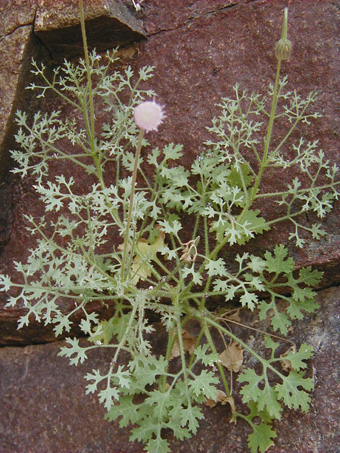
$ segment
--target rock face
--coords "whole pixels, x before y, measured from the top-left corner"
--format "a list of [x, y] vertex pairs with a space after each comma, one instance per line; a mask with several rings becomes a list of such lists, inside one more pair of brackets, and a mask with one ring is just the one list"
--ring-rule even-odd
[[[105, 371], [111, 359], [109, 350], [94, 352], [84, 364], [77, 367], [69, 367], [68, 360], [56, 356], [62, 343], [53, 343], [46, 345], [27, 346], [23, 348], [5, 347], [0, 350], [0, 404], [2, 411], [0, 422], [0, 452], [7, 453], [30, 451], [51, 453], [64, 451], [97, 453], [116, 452], [142, 453], [143, 445], [136, 443], [128, 443], [129, 429], [118, 428], [118, 423], [103, 420], [105, 411], [94, 395], [85, 395], [86, 381], [82, 378], [95, 367]], [[340, 319], [339, 315], [340, 301], [340, 292], [337, 287], [319, 292], [320, 310], [314, 315], [293, 326], [292, 340], [299, 344], [306, 342], [314, 345], [315, 355], [311, 364], [315, 385], [310, 413], [284, 412], [281, 420], [276, 426], [277, 438], [274, 446], [269, 449], [269, 453], [298, 452], [318, 453], [323, 452], [337, 452], [340, 442], [340, 435], [338, 427], [338, 404], [340, 396], [339, 377], [340, 345]], [[197, 435], [180, 443], [169, 437], [172, 452], [184, 453], [191, 451], [206, 453], [243, 453], [247, 451], [247, 428], [241, 420], [235, 425], [231, 424], [228, 406], [220, 406], [212, 409], [206, 408]]]
[[[85, 15], [87, 23], [87, 35], [88, 45], [90, 49], [95, 47], [98, 52], [119, 46], [128, 46], [144, 37], [145, 33], [140, 22], [130, 12], [122, 2], [111, 0], [91, 0], [84, 3]], [[34, 30], [37, 36], [43, 41], [55, 60], [61, 60], [82, 54], [82, 43], [80, 26], [78, 1], [61, 1], [45, 0], [40, 2], [34, 24]]]
[[[273, 82], [276, 61], [273, 50], [281, 31], [282, 2], [227, 0], [144, 0], [142, 12], [136, 12], [130, 0], [89, 0], [85, 3], [89, 45], [103, 51], [117, 45], [123, 46], [120, 67], [131, 65], [135, 71], [145, 65], [153, 65], [156, 72], [149, 86], [157, 92], [159, 102], [165, 106], [167, 118], [158, 134], [150, 133], [150, 139], [154, 146], [163, 146], [170, 142], [183, 143], [185, 151], [184, 164], [188, 165], [199, 155], [208, 136], [206, 128], [217, 113], [215, 105], [224, 96], [232, 96], [235, 82], [251, 91], [265, 92], [269, 82]], [[4, 309], [7, 296], [0, 292], [0, 344], [6, 346], [0, 350], [0, 397], [5, 416], [0, 418], [0, 452], [41, 451], [142, 452], [142, 445], [127, 445], [128, 433], [114, 424], [102, 421], [104, 412], [94, 396], [85, 396], [83, 375], [94, 367], [104, 365], [111, 358], [103, 353], [94, 356], [93, 362], [72, 370], [65, 359], [55, 358], [60, 344], [32, 345], [55, 340], [53, 332], [39, 324], [17, 331], [16, 323], [24, 308]], [[24, 87], [30, 80], [29, 69], [32, 56], [52, 69], [64, 55], [74, 59], [81, 49], [77, 1], [8, 0], [0, 4], [0, 46], [3, 58], [0, 63], [0, 165], [3, 181], [0, 187], [0, 224], [1, 272], [12, 274], [14, 260], [24, 261], [34, 242], [25, 232], [25, 214], [43, 215], [30, 180], [21, 181], [8, 173], [7, 152], [13, 147], [14, 113], [18, 107], [29, 112], [59, 107], [58, 100], [51, 95], [46, 101], [36, 100]], [[318, 140], [327, 157], [339, 165], [339, 135], [340, 113], [338, 91], [340, 80], [340, 64], [338, 56], [340, 12], [340, 1], [296, 0], [289, 4], [289, 37], [293, 43], [292, 57], [282, 68], [300, 95], [305, 98], [309, 91], [317, 91], [321, 94], [314, 108], [324, 116], [302, 131], [306, 140]], [[314, 345], [316, 353], [313, 363], [316, 385], [311, 414], [286, 413], [277, 428], [278, 438], [271, 452], [304, 451], [313, 452], [338, 451], [340, 440], [337, 427], [336, 404], [340, 397], [338, 382], [339, 366], [339, 289], [333, 288], [319, 292], [320, 309], [315, 316], [294, 327], [296, 343], [307, 341]], [[322, 287], [337, 286], [340, 281], [340, 203], [323, 223], [328, 235], [319, 242], [310, 240], [302, 251], [290, 246], [288, 239], [289, 231], [284, 224], [248, 245], [251, 252], [259, 252], [275, 243], [283, 242], [289, 245], [291, 254], [300, 266], [312, 265], [326, 272]], [[229, 426], [225, 407], [208, 410], [197, 437], [181, 444], [172, 442], [173, 451], [242, 452], [246, 450], [245, 426], [240, 423], [235, 427]], [[266, 185], [275, 189], [278, 180], [269, 178]], [[23, 348], [9, 347], [17, 344], [30, 345]]]
[[[122, 50], [119, 67], [125, 69], [129, 64], [135, 71], [148, 64], [156, 67], [150, 85], [157, 93], [160, 103], [165, 105], [167, 117], [160, 132], [150, 134], [153, 146], [162, 146], [171, 142], [184, 144], [184, 164], [189, 165], [204, 149], [203, 143], [210, 137], [205, 127], [211, 125], [211, 119], [219, 113], [216, 105], [223, 96], [233, 96], [233, 87], [237, 81], [243, 87], [265, 93], [269, 83], [274, 80], [276, 63], [273, 49], [281, 32], [282, 2], [221, 2], [180, 2], [172, 0], [165, 9], [161, 0], [148, 0], [143, 13], [143, 23], [148, 39]], [[310, 1], [307, 9], [304, 2], [296, 1], [289, 10], [289, 36], [294, 45], [291, 60], [283, 64], [283, 74], [288, 76], [294, 88], [305, 98], [310, 91], [317, 91], [321, 94], [314, 108], [324, 116], [301, 130], [306, 142], [318, 139], [328, 159], [339, 165], [340, 160], [338, 143], [339, 113], [337, 95], [340, 75], [336, 44], [338, 33], [339, 12], [334, 2]], [[338, 205], [322, 224], [328, 235], [319, 241], [308, 240], [304, 249], [298, 249], [288, 241], [291, 225], [282, 224], [248, 244], [249, 251], [260, 253], [278, 243], [288, 244], [291, 255], [297, 263], [298, 267], [312, 265], [325, 272], [321, 288], [340, 282], [340, 210]], [[7, 207], [1, 215], [2, 229], [0, 236], [4, 250], [1, 256], [1, 268], [11, 275], [14, 260], [25, 261], [28, 251], [34, 244], [34, 238], [26, 236], [24, 215], [28, 213], [40, 218], [43, 214], [29, 177], [22, 181], [12, 177], [10, 184], [0, 187], [7, 199], [3, 202]], [[76, 27], [76, 2], [68, 3], [63, 10], [61, 2], [44, 2], [37, 3], [34, 30], [43, 35], [49, 49], [55, 44], [54, 53], [63, 41], [67, 46], [67, 26]], [[53, 333], [39, 325], [16, 331], [16, 321], [22, 312], [20, 307], [4, 310], [4, 295], [0, 293], [0, 321], [3, 325], [0, 340], [1, 344], [52, 341]], [[138, 39], [144, 36], [140, 24], [132, 14], [137, 14], [129, 0], [121, 3], [99, 1], [86, 5], [89, 22], [103, 17], [114, 25], [130, 17], [130, 35], [127, 44], [138, 35]], [[17, 25], [33, 20], [29, 9], [14, 17], [14, 25], [8, 25], [6, 30], [13, 30], [24, 35], [27, 42], [26, 47], [32, 49], [30, 42], [40, 43], [42, 54], [44, 49], [45, 62], [52, 69], [55, 61], [46, 58], [47, 49], [28, 32], [29, 26], [21, 27]], [[30, 90], [23, 107], [28, 111], [60, 109], [60, 100], [50, 94], [47, 99], [35, 100]], [[86, 190], [91, 181], [73, 169], [60, 165], [55, 168], [55, 173], [67, 172], [76, 178], [81, 190]], [[22, 59], [27, 65], [21, 64], [12, 72], [16, 74], [13, 84], [20, 80], [27, 81], [29, 58], [22, 49]], [[6, 137], [13, 136], [8, 133], [9, 123], [13, 132], [13, 112], [19, 105], [5, 103], [7, 131]], [[101, 34], [94, 33], [92, 42], [101, 48], [106, 43], [107, 29], [103, 25]], [[269, 191], [276, 192], [281, 178], [267, 177], [266, 184]], [[22, 99], [23, 85], [17, 84], [11, 99]], [[235, 247], [225, 252], [231, 260], [238, 251]], [[265, 214], [272, 215], [265, 206], [260, 206]], [[69, 53], [78, 51], [74, 46], [70, 46]], [[3, 147], [8, 148], [8, 140], [3, 140]], [[19, 53], [14, 46], [15, 57]], [[114, 12], [120, 19], [114, 19]], [[65, 10], [65, 17], [60, 13]]]
[[3, 2], [0, 6], [0, 14], [2, 18], [0, 29], [0, 42], [2, 58], [0, 64], [0, 96], [1, 100], [0, 109], [0, 179], [3, 179], [7, 166], [7, 151], [9, 147], [13, 145], [13, 134], [15, 130], [13, 127], [13, 112], [19, 107], [18, 98], [23, 95], [25, 86], [27, 81], [24, 81], [25, 76], [29, 73], [30, 57], [35, 56], [39, 48], [36, 44], [32, 32], [32, 24], [35, 12], [35, 7], [29, 2], [17, 2]]
[[[51, 66], [51, 57], [54, 61], [81, 55], [82, 44], [79, 21], [78, 2], [35, 0], [24, 1], [20, 0], [3, 0], [0, 6], [1, 23], [0, 28], [0, 43], [2, 58], [0, 64], [0, 95], [1, 99], [0, 114], [0, 180], [5, 176], [8, 150], [13, 146], [13, 135], [16, 130], [13, 126], [14, 112], [18, 109], [24, 109], [32, 112], [36, 106], [31, 92], [25, 92], [25, 88], [31, 80], [30, 71], [32, 58]], [[127, 46], [145, 36], [141, 23], [122, 2], [111, 0], [84, 1], [85, 16], [88, 22], [88, 40], [90, 49], [95, 47], [99, 50], [106, 50], [118, 46]]]

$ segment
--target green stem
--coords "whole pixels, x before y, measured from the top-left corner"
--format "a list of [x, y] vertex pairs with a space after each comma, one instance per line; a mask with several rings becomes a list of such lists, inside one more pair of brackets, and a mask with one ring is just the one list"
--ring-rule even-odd
[[230, 337], [233, 341], [239, 343], [242, 348], [246, 350], [260, 362], [264, 368], [265, 369], [269, 369], [273, 372], [283, 380], [284, 380], [285, 376], [269, 363], [258, 354], [250, 347], [238, 337], [230, 332], [229, 330], [224, 328], [219, 324], [213, 320], [209, 318], [204, 318], [204, 319], [208, 325], [209, 324], [213, 327]]
[[[274, 90], [272, 103], [270, 115], [266, 137], [263, 156], [261, 166], [252, 191], [251, 203], [253, 202], [256, 195], [264, 172], [266, 168], [269, 150], [275, 117], [278, 99], [278, 89], [280, 76], [281, 64], [281, 59], [278, 60], [276, 75]], [[246, 207], [248, 211], [250, 205]]]
[[79, 0], [80, 15], [80, 19], [82, 36], [84, 52], [86, 68], [87, 76], [87, 82], [89, 95], [90, 113], [90, 121], [89, 130], [90, 146], [93, 153], [95, 152], [94, 146], [95, 140], [95, 134], [94, 113], [93, 98], [92, 85], [89, 56], [87, 41], [85, 25], [85, 21], [83, 4], [83, 0]]
[[[239, 223], [246, 214], [256, 198], [260, 183], [264, 172], [266, 168], [271, 139], [275, 117], [278, 99], [278, 91], [280, 75], [281, 65], [281, 59], [278, 60], [275, 83], [272, 103], [265, 143], [261, 166], [249, 198], [247, 203], [237, 220]], [[226, 237], [217, 245], [210, 255], [210, 259], [215, 259], [218, 253], [225, 245], [228, 241], [228, 237]]]
[[125, 233], [123, 249], [123, 254], [121, 272], [121, 279], [123, 280], [124, 276], [127, 256], [128, 251], [129, 233], [132, 217], [133, 204], [135, 191], [135, 185], [137, 176], [138, 164], [141, 152], [142, 142], [144, 135], [144, 131], [142, 128], [139, 133], [133, 171], [132, 178], [132, 185], [131, 189], [130, 198], [129, 208], [127, 222]]
[[[89, 143], [92, 155], [96, 168], [97, 172], [97, 176], [102, 188], [104, 194], [105, 184], [103, 178], [103, 174], [101, 162], [101, 157], [97, 155], [95, 144], [95, 120], [93, 98], [93, 92], [91, 74], [89, 55], [87, 41], [85, 25], [84, 9], [83, 4], [83, 0], [79, 0], [80, 18], [82, 36], [85, 60], [87, 79], [88, 92], [90, 111], [90, 125], [89, 122], [88, 115], [85, 102], [83, 106], [83, 111], [89, 138]], [[118, 225], [122, 225], [121, 224], [117, 211], [112, 209], [111, 214]], [[107, 206], [110, 206], [110, 201], [106, 195]]]
[[[177, 328], [177, 333], [180, 352], [181, 361], [183, 378], [185, 385], [187, 400], [188, 407], [191, 408], [191, 400], [190, 393], [188, 387], [188, 371], [185, 358], [185, 353], [182, 334], [182, 328], [181, 321], [179, 317], [178, 316], [176, 320]], [[179, 301], [177, 297], [175, 301], [174, 299], [174, 306], [179, 309]]]
[[[211, 348], [213, 353], [217, 355], [217, 351], [215, 347], [215, 345], [210, 333], [209, 328], [205, 319], [202, 319], [202, 324], [204, 332], [205, 335]], [[216, 364], [221, 376], [222, 381], [227, 395], [229, 398], [231, 395], [228, 383], [224, 372], [222, 364], [218, 361]]]
[[118, 345], [114, 356], [111, 363], [115, 363], [117, 361], [120, 351], [122, 350], [126, 343], [126, 341], [129, 335], [131, 335], [131, 331], [132, 323], [134, 322], [137, 309], [137, 304], [132, 307], [131, 313], [128, 324], [125, 330], [123, 337]]

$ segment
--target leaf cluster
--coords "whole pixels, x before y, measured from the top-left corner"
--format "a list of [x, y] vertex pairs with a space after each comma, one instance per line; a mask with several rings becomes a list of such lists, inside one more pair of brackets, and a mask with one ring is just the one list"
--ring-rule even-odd
[[[309, 267], [297, 271], [285, 245], [279, 245], [261, 255], [236, 252], [233, 264], [226, 260], [224, 250], [235, 245], [241, 247], [279, 222], [291, 223], [290, 239], [302, 248], [306, 233], [319, 240], [325, 233], [319, 223], [306, 225], [305, 214], [312, 213], [323, 219], [339, 196], [338, 168], [326, 159], [323, 152], [317, 150], [317, 143], [306, 143], [304, 139], [292, 145], [288, 140], [299, 123], [307, 123], [318, 115], [309, 112], [316, 96], [313, 92], [304, 101], [294, 92], [286, 91], [287, 79], [280, 79], [269, 91], [267, 97], [248, 93], [235, 86], [233, 98], [223, 98], [217, 107], [219, 111], [208, 130], [212, 138], [204, 144], [204, 151], [186, 169], [181, 162], [184, 147], [175, 143], [152, 149], [145, 139], [142, 144], [149, 152], [136, 163], [140, 178], [132, 199], [132, 176], [139, 133], [132, 117], [136, 104], [155, 93], [142, 87], [151, 76], [152, 67], [142, 68], [136, 76], [130, 67], [122, 72], [108, 70], [117, 58], [115, 50], [102, 59], [92, 52], [88, 66], [82, 59], [77, 66], [68, 62], [54, 72], [53, 81], [47, 80], [44, 68], [33, 62], [33, 70], [40, 82], [30, 86], [41, 96], [51, 89], [76, 111], [75, 119], [62, 119], [62, 112], [36, 113], [32, 119], [24, 112], [17, 112], [18, 131], [15, 138], [20, 149], [11, 152], [17, 166], [13, 171], [24, 178], [30, 173], [36, 180], [34, 188], [45, 208], [45, 217], [38, 219], [27, 215], [28, 233], [36, 237], [36, 245], [30, 251], [26, 262], [15, 262], [16, 276], [0, 275], [0, 291], [10, 291], [7, 307], [22, 304], [26, 310], [19, 322], [19, 328], [29, 324], [32, 318], [54, 326], [56, 336], [70, 332], [76, 315], [81, 315], [80, 329], [88, 339], [86, 344], [71, 336], [59, 353], [76, 366], [89, 358], [89, 351], [104, 347], [113, 353], [106, 371], [94, 369], [86, 375], [88, 393], [96, 393], [107, 410], [109, 420], [119, 419], [120, 426], [134, 425], [130, 440], [143, 441], [148, 452], [169, 452], [169, 443], [162, 435], [170, 429], [179, 440], [195, 434], [204, 415], [200, 405], [208, 401], [229, 403], [233, 419], [242, 418], [252, 427], [248, 445], [253, 452], [264, 451], [272, 444], [275, 434], [270, 425], [272, 419], [280, 419], [283, 407], [307, 411], [313, 383], [304, 373], [313, 349], [305, 344], [287, 351], [283, 360], [279, 353], [292, 322], [316, 310], [313, 287], [319, 284], [323, 274]], [[233, 319], [228, 314], [230, 304], [253, 312], [253, 319], [269, 319], [271, 329], [265, 337], [265, 346], [272, 351], [268, 359], [233, 333]], [[237, 370], [243, 402], [248, 405], [248, 414], [236, 407], [233, 396], [233, 369], [226, 371], [213, 334], [218, 331], [228, 352], [228, 341], [240, 350]], [[93, 180], [85, 193], [79, 191], [75, 179], [62, 174], [50, 178], [50, 162], [56, 159], [75, 165]], [[300, 175], [289, 183], [272, 192], [266, 191], [266, 173], [288, 170]], [[167, 335], [166, 351], [156, 354], [152, 345], [157, 332], [149, 317], [150, 313], [160, 321]], [[271, 126], [281, 121], [288, 123], [288, 130], [275, 146], [271, 140]], [[92, 111], [93, 104], [104, 108], [109, 121], [93, 129], [94, 117], [101, 112]], [[94, 303], [116, 307], [112, 317], [103, 317], [93, 310]], [[261, 370], [242, 367], [243, 351], [247, 351], [257, 362]], [[281, 212], [274, 218], [267, 218], [262, 206], [280, 206]], [[190, 336], [190, 348], [185, 344], [186, 327], [192, 322], [197, 323], [197, 332]], [[211, 309], [210, 300], [220, 300], [223, 308], [217, 313]], [[65, 299], [74, 307], [65, 314], [62, 303]], [[189, 233], [183, 226], [189, 220], [193, 224]], [[274, 331], [282, 336], [279, 343], [274, 342]], [[93, 87], [86, 82], [88, 72], [93, 80]], [[287, 369], [279, 369], [284, 359]], [[269, 110], [270, 102], [279, 108]]]

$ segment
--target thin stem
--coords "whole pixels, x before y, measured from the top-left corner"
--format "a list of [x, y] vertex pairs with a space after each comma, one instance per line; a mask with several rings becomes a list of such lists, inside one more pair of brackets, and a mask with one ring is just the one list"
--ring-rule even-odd
[[[214, 342], [212, 338], [208, 327], [207, 322], [204, 318], [202, 322], [204, 333], [205, 335], [211, 348], [213, 353], [217, 355], [217, 350], [216, 350]], [[218, 361], [216, 364], [221, 376], [222, 381], [227, 395], [229, 398], [231, 395], [228, 383], [226, 378], [225, 375], [222, 364]]]
[[79, 0], [81, 29], [82, 35], [84, 52], [86, 68], [87, 78], [87, 82], [89, 95], [90, 113], [90, 129], [89, 134], [91, 150], [94, 154], [95, 125], [94, 122], [94, 113], [93, 98], [92, 85], [89, 56], [87, 41], [85, 25], [85, 21], [83, 4], [83, 0]]
[[132, 178], [132, 185], [131, 189], [130, 198], [129, 208], [127, 222], [125, 233], [123, 249], [123, 254], [121, 272], [121, 279], [123, 280], [125, 272], [125, 268], [128, 250], [129, 232], [131, 224], [132, 216], [133, 205], [135, 190], [135, 185], [137, 176], [138, 164], [141, 152], [143, 138], [144, 136], [144, 130], [140, 129], [137, 146], [135, 158], [133, 171]]
[[168, 370], [170, 359], [171, 352], [176, 338], [175, 331], [175, 327], [172, 327], [169, 333], [168, 337], [167, 348], [165, 357], [166, 361], [166, 373], [161, 377], [160, 384], [161, 391], [165, 392], [166, 390], [166, 381]]
[[260, 170], [255, 182], [253, 190], [253, 195], [250, 202], [252, 202], [257, 193], [260, 182], [263, 174], [266, 167], [271, 139], [275, 117], [276, 107], [277, 109], [278, 94], [278, 90], [280, 75], [281, 63], [281, 59], [278, 60], [276, 75], [274, 90], [272, 103], [270, 115], [265, 143], [264, 151]]
[[284, 380], [285, 376], [281, 373], [274, 367], [265, 359], [255, 352], [254, 350], [238, 337], [230, 332], [230, 331], [219, 324], [212, 319], [208, 318], [205, 318], [206, 322], [217, 329], [218, 330], [222, 332], [228, 336], [234, 341], [238, 343], [261, 363], [265, 369], [269, 369], [272, 371], [283, 380]]
[[[187, 403], [189, 408], [191, 408], [191, 400], [190, 393], [188, 387], [188, 370], [186, 365], [185, 354], [184, 343], [183, 345], [182, 329], [181, 320], [177, 317], [176, 321], [177, 329], [177, 335], [179, 346], [181, 361], [182, 368], [183, 378], [185, 385], [185, 390], [187, 398]], [[174, 304], [175, 308], [179, 308], [179, 302], [177, 297], [175, 300], [174, 298]]]

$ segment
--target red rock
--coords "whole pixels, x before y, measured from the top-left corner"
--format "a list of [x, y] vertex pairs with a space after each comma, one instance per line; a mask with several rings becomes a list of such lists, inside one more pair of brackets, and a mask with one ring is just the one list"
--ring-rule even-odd
[[[118, 423], [103, 420], [105, 410], [95, 395], [85, 395], [86, 382], [82, 377], [98, 368], [104, 373], [111, 360], [111, 351], [102, 349], [94, 351], [85, 363], [76, 367], [68, 365], [68, 360], [57, 356], [58, 350], [64, 343], [58, 343], [30, 346], [20, 348], [6, 347], [0, 349], [0, 406], [2, 410], [0, 421], [0, 451], [6, 453], [30, 451], [50, 453], [64, 451], [105, 453], [109, 451], [116, 453], [142, 453], [143, 445], [129, 442], [129, 428], [119, 428]], [[284, 411], [282, 418], [275, 426], [277, 436], [274, 446], [269, 449], [268, 453], [299, 452], [336, 452], [340, 443], [340, 435], [338, 427], [338, 403], [340, 396], [338, 378], [340, 358], [339, 317], [340, 292], [337, 287], [319, 292], [320, 311], [293, 325], [291, 339], [298, 344], [306, 342], [314, 346], [315, 354], [308, 368], [315, 382], [310, 413], [306, 414], [296, 411]], [[206, 453], [243, 453], [247, 452], [247, 437], [250, 431], [241, 419], [236, 425], [230, 422], [230, 411], [228, 405], [204, 409], [205, 420], [201, 420], [197, 435], [181, 442], [172, 438], [171, 433], [167, 434], [172, 452], [185, 453], [192, 451]], [[249, 331], [243, 329], [243, 338], [247, 341], [252, 341]], [[260, 334], [255, 334], [255, 341], [259, 340]]]
[[[84, 2], [84, 12], [86, 21], [88, 45], [90, 49], [95, 47], [98, 52], [119, 46], [126, 47], [144, 37], [145, 33], [139, 20], [135, 18], [121, 1], [107, 0], [89, 0]], [[64, 0], [56, 2], [52, 0], [39, 0], [34, 27], [35, 34], [44, 42], [54, 59], [62, 60], [83, 54], [79, 12], [79, 1]]]
[[[203, 149], [203, 143], [209, 136], [205, 128], [211, 124], [211, 118], [219, 112], [215, 106], [223, 96], [233, 96], [232, 86], [237, 82], [243, 87], [264, 92], [269, 82], [273, 81], [276, 64], [274, 48], [281, 32], [282, 6], [280, 2], [250, 2], [224, 5], [220, 2], [180, 2], [173, 0], [166, 9], [161, 0], [148, 0], [143, 3], [144, 26], [148, 33], [148, 38], [123, 55], [120, 67], [126, 67], [129, 63], [135, 69], [151, 64], [155, 66], [155, 75], [149, 85], [157, 92], [159, 102], [165, 106], [167, 118], [157, 133], [150, 133], [149, 138], [154, 146], [162, 146], [170, 142], [184, 143], [183, 163], [188, 166]], [[310, 90], [317, 90], [322, 94], [314, 107], [325, 115], [303, 131], [306, 140], [319, 139], [325, 153], [333, 161], [339, 163], [338, 140], [339, 112], [336, 105], [339, 78], [337, 50], [334, 38], [337, 32], [336, 9], [333, 3], [310, 1], [307, 9], [304, 1], [298, 1], [290, 6], [288, 35], [294, 45], [291, 59], [283, 65], [283, 74], [287, 74], [293, 86], [305, 97]], [[279, 242], [289, 244], [291, 254], [297, 262], [298, 266], [313, 265], [325, 271], [324, 287], [338, 283], [340, 278], [339, 263], [340, 237], [339, 232], [340, 213], [338, 205], [323, 223], [328, 235], [320, 243], [308, 239], [307, 246], [302, 251], [288, 242], [289, 225], [282, 224], [247, 245], [250, 251], [259, 253]], [[13, 223], [7, 245], [1, 257], [2, 271], [11, 273], [13, 260], [25, 260], [27, 252], [34, 244], [32, 238], [25, 236], [23, 214], [28, 212], [39, 217], [43, 214], [42, 207], [37, 201], [30, 178], [22, 182], [21, 199], [17, 197], [12, 212]], [[11, 341], [27, 341], [31, 334], [32, 342], [50, 340], [51, 336], [44, 327], [34, 326], [30, 334], [6, 329], [2, 342]], [[90, 182], [82, 173], [68, 165], [60, 163], [60, 167], [55, 167], [54, 171], [73, 175], [79, 183], [80, 190], [86, 190]], [[0, 309], [0, 319], [9, 327], [21, 312], [20, 306], [9, 310]], [[60, 108], [59, 101], [52, 96], [42, 104], [42, 108]], [[280, 178], [269, 176], [266, 181], [268, 190], [274, 190]], [[225, 252], [226, 257], [232, 259], [239, 249], [233, 248]], [[273, 211], [267, 212], [263, 205], [264, 214], [272, 215]]]

